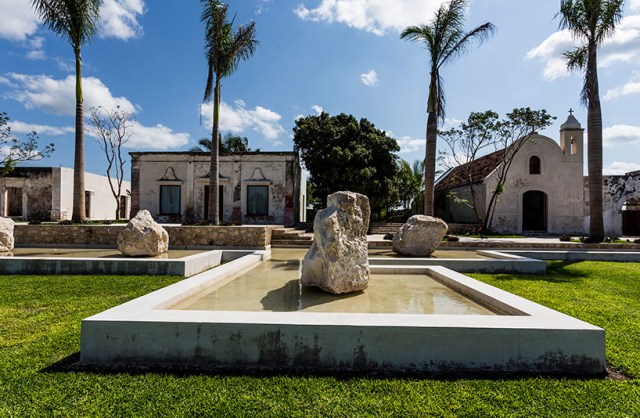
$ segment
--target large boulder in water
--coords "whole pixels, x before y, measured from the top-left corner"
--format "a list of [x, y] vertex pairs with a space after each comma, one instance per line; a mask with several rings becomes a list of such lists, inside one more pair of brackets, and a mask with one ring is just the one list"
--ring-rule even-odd
[[7, 252], [13, 250], [14, 246], [14, 228], [15, 222], [10, 218], [4, 218], [0, 217], [0, 252]]
[[367, 286], [369, 278], [368, 249], [366, 234], [368, 229], [370, 213], [369, 201], [367, 197], [361, 194], [345, 191], [340, 191], [328, 196], [328, 207], [318, 212], [314, 221], [314, 240], [311, 248], [304, 257], [301, 276], [301, 284], [309, 286], [316, 286], [327, 292], [338, 294], [364, 290]]
[[156, 223], [148, 210], [141, 210], [129, 222], [123, 230], [118, 236], [117, 243], [119, 251], [128, 256], [155, 256], [164, 253], [168, 251], [169, 237], [165, 229], [160, 224]]
[[394, 252], [404, 255], [427, 257], [431, 255], [435, 250], [448, 230], [448, 226], [442, 219], [425, 215], [415, 215], [408, 219], [406, 223], [401, 226], [394, 237], [392, 247]]

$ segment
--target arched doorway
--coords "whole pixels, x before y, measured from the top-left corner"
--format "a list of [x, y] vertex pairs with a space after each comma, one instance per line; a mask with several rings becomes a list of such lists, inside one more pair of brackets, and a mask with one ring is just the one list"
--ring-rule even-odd
[[544, 192], [535, 190], [524, 192], [522, 200], [522, 231], [547, 232], [547, 196]]

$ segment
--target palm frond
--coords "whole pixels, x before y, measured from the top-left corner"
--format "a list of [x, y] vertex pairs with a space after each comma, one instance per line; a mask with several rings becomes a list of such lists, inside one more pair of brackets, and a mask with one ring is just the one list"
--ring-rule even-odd
[[60, 36], [67, 39], [74, 49], [78, 49], [84, 44], [88, 43], [93, 37], [96, 31], [99, 18], [99, 11], [103, 0], [77, 0], [73, 1], [69, 0], [65, 1], [57, 0], [32, 0], [32, 6], [43, 22], [48, 29]]

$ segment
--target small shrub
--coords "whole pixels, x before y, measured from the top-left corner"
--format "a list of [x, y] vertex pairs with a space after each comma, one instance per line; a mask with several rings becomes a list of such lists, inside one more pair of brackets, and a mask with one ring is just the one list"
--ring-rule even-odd
[[40, 225], [42, 222], [42, 220], [37, 218], [33, 218], [35, 219], [30, 219], [28, 223], [30, 225]]
[[446, 241], [449, 242], [458, 242], [460, 240], [458, 236], [446, 235], [445, 238]]
[[562, 242], [570, 242], [572, 239], [572, 237], [567, 235], [564, 235], [559, 238], [559, 240]]
[[640, 244], [640, 239], [636, 239], [632, 242], [635, 244]]
[[393, 240], [395, 235], [394, 233], [388, 233], [383, 236], [384, 241], [385, 240]]
[[58, 225], [73, 225], [73, 221], [71, 220], [62, 220], [58, 222]]
[[114, 222], [112, 221], [114, 220], [106, 219], [102, 221], [102, 224], [106, 225], [110, 225]]

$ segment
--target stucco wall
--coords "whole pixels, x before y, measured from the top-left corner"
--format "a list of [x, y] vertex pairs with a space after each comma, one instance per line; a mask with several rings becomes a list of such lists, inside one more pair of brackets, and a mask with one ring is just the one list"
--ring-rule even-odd
[[[240, 221], [244, 224], [277, 224], [292, 223], [296, 213], [299, 217], [304, 212], [300, 206], [301, 195], [298, 191], [302, 185], [300, 167], [294, 153], [249, 153], [251, 154], [220, 156], [220, 178], [219, 183], [223, 188], [221, 196], [224, 206], [220, 217], [222, 221]], [[184, 221], [186, 217], [191, 217], [195, 220], [203, 220], [205, 211], [205, 188], [209, 183], [209, 155], [202, 153], [132, 153], [132, 168], [135, 164], [138, 178], [132, 180], [135, 186], [133, 208], [150, 210], [154, 217], [162, 221], [177, 222]], [[247, 217], [247, 189], [249, 185], [269, 185], [269, 208], [267, 216]], [[160, 213], [160, 189], [161, 185], [176, 185], [181, 187], [180, 208], [181, 216], [166, 216]]]
[[[583, 202], [582, 179], [583, 165], [581, 156], [571, 155], [566, 155], [557, 143], [550, 138], [540, 135], [535, 135], [522, 148], [515, 158], [510, 169], [503, 192], [499, 197], [495, 212], [493, 227], [497, 232], [523, 232], [523, 211], [528, 209], [523, 207], [523, 194], [528, 191], [540, 191], [545, 193], [547, 197], [547, 225], [546, 232], [554, 234], [581, 234], [583, 230]], [[539, 156], [541, 163], [541, 174], [529, 174], [529, 161], [532, 156]], [[485, 183], [485, 187], [489, 191], [495, 189], [497, 182], [495, 175], [491, 175]], [[487, 192], [485, 202], [487, 206], [492, 193]]]

